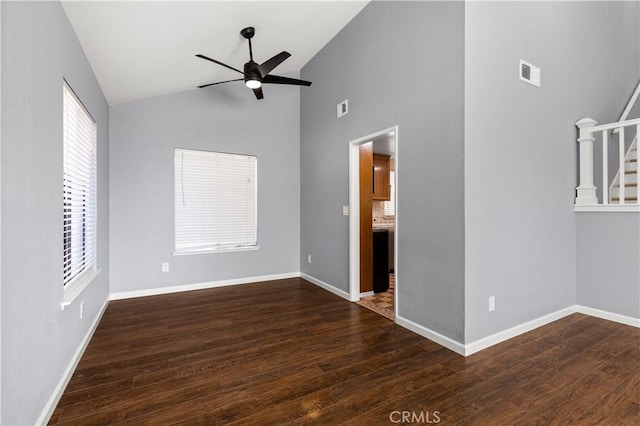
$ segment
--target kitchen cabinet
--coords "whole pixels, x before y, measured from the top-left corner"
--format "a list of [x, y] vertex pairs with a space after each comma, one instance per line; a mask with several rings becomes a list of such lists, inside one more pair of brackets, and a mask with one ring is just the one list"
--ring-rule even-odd
[[373, 153], [373, 188], [372, 199], [380, 201], [390, 201], [390, 156], [388, 155]]

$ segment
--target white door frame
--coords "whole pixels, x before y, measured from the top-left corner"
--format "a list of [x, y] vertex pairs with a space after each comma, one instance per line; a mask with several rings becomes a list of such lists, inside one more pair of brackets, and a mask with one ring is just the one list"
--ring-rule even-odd
[[396, 125], [380, 131], [349, 141], [349, 148], [349, 257], [349, 290], [350, 300], [354, 302], [360, 300], [360, 206], [359, 199], [360, 195], [359, 180], [360, 171], [359, 166], [360, 157], [359, 152], [360, 145], [374, 140], [389, 133], [394, 132], [395, 142], [395, 194], [396, 216], [394, 238], [394, 262], [395, 284], [394, 311], [397, 317], [398, 297], [397, 261], [398, 233], [397, 209], [398, 201], [398, 188], [397, 184], [398, 178], [398, 126]]

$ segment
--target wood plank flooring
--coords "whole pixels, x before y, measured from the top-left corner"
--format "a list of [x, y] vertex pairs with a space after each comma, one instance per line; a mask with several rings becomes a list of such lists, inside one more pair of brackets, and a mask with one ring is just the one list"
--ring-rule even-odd
[[284, 280], [111, 302], [53, 415], [49, 424], [144, 424], [281, 425], [285, 424], [356, 425], [417, 424], [504, 425], [564, 424], [640, 425], [640, 329], [576, 314], [465, 358], [437, 345], [356, 304], [350, 303], [301, 279]]

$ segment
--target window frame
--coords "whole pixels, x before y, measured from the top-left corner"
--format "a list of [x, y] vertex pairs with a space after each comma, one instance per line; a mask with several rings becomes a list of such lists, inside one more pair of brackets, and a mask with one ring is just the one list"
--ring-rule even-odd
[[[82, 101], [67, 81], [63, 78], [62, 103], [62, 135], [63, 155], [62, 176], [63, 196], [62, 211], [63, 217], [62, 278], [63, 294], [62, 309], [69, 305], [93, 280], [101, 272], [97, 267], [98, 187], [98, 159], [97, 150], [98, 134], [97, 123]], [[71, 183], [82, 174], [88, 174], [76, 184]], [[72, 133], [80, 130], [89, 132], [75, 137]], [[79, 228], [82, 234], [80, 240], [74, 240]], [[82, 112], [83, 116], [75, 115], [71, 117], [67, 115], [74, 112]], [[74, 106], [67, 107], [66, 102], [73, 102]], [[81, 249], [73, 246], [81, 243]], [[80, 267], [73, 264], [80, 261]], [[82, 202], [79, 210], [77, 202]], [[81, 216], [73, 215], [81, 211]], [[83, 150], [82, 157], [77, 156]], [[77, 188], [86, 188], [80, 190], [80, 196]]]
[[[177, 256], [232, 252], [259, 250], [258, 236], [258, 158], [256, 155], [187, 148], [174, 148], [174, 238], [172, 255]], [[178, 164], [178, 156], [183, 153], [192, 153], [223, 157], [249, 158], [252, 162], [252, 180], [253, 184], [252, 195], [253, 201], [243, 201], [248, 205], [253, 205], [253, 225], [251, 243], [241, 242], [222, 243], [213, 241], [196, 247], [180, 247], [178, 243], [179, 222], [178, 205], [178, 199], [184, 195], [184, 179], [181, 175], [179, 180], [178, 174], [182, 174], [184, 164], [180, 162], [180, 172]]]

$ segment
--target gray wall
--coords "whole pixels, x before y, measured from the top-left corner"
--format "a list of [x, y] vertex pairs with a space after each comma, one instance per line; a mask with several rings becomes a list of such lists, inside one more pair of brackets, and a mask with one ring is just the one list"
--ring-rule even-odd
[[[470, 342], [566, 307], [576, 302], [576, 224], [573, 202], [575, 196], [577, 151], [575, 122], [584, 117], [592, 117], [601, 122], [616, 120], [639, 78], [638, 2], [604, 3], [587, 2], [481, 3], [466, 3], [465, 118], [466, 327], [466, 341]], [[518, 65], [521, 58], [542, 68], [542, 87], [538, 89], [518, 80]], [[496, 311], [488, 312], [488, 296], [496, 296]]]
[[577, 301], [579, 305], [640, 319], [640, 216], [636, 213], [578, 213], [576, 221], [577, 238], [576, 242], [577, 252]]
[[[240, 82], [114, 106], [110, 107], [111, 269], [111, 293], [123, 292], [299, 271], [299, 91], [298, 87], [269, 85], [264, 88], [265, 99], [257, 101], [250, 90]], [[177, 256], [171, 256], [174, 240], [174, 148], [184, 148], [258, 155], [258, 243], [261, 250], [253, 251]], [[161, 272], [161, 262], [170, 262], [170, 272]]]
[[[348, 218], [341, 215], [341, 206], [348, 204], [348, 149], [349, 141], [395, 125], [399, 126], [397, 170], [398, 187], [397, 224], [398, 228], [397, 271], [399, 315], [461, 342], [464, 331], [464, 199], [463, 174], [464, 4], [453, 2], [372, 2], [360, 13], [303, 68], [302, 77], [313, 82], [313, 86], [301, 94], [301, 271], [348, 293]], [[336, 103], [349, 98], [349, 114], [336, 120]], [[307, 264], [307, 255], [312, 255], [312, 264]]]
[[[108, 297], [109, 273], [108, 237], [109, 233], [108, 140], [108, 106], [60, 4], [55, 2], [2, 2], [2, 63], [2, 242], [2, 372], [2, 424], [33, 424], [41, 413], [74, 353]], [[62, 262], [62, 91], [63, 77], [67, 80], [96, 120], [98, 131], [98, 266], [102, 271], [89, 287], [64, 311], [59, 307], [63, 297]], [[79, 318], [79, 304], [85, 300], [85, 318]]]

